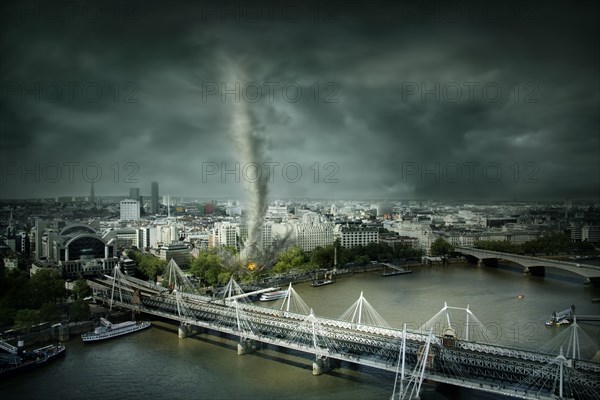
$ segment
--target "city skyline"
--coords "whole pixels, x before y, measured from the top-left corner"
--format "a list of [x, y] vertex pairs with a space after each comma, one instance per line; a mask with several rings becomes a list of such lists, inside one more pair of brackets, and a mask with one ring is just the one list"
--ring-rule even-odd
[[[353, 3], [344, 7], [314, 2], [290, 8], [258, 2], [254, 6], [195, 3], [133, 3], [115, 13], [100, 9], [97, 20], [89, 21], [79, 14], [59, 11], [60, 24], [37, 2], [29, 10], [14, 4], [3, 7], [3, 49], [0, 113], [0, 199], [43, 198], [87, 195], [93, 183], [95, 197], [127, 195], [131, 187], [138, 187], [145, 201], [151, 200], [151, 182], [158, 182], [161, 193], [179, 197], [245, 199], [246, 183], [259, 171], [270, 174], [268, 201], [284, 198], [359, 199], [509, 200], [582, 199], [597, 201], [600, 190], [599, 89], [596, 5], [584, 3], [572, 8], [563, 3], [458, 3], [453, 6], [434, 2], [395, 5], [390, 3]], [[252, 128], [264, 157], [252, 165], [237, 152], [232, 126], [233, 116], [241, 104], [247, 107]]]

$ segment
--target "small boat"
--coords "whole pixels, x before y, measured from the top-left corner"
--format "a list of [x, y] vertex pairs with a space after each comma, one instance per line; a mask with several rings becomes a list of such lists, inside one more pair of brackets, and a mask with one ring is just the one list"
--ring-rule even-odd
[[330, 279], [315, 279], [311, 284], [312, 287], [318, 287], [326, 285], [335, 283], [336, 282]]
[[287, 290], [283, 290], [281, 291], [275, 291], [267, 293], [262, 294], [261, 298], [260, 296], [260, 301], [271, 301], [279, 299], [284, 298], [287, 296], [288, 292]]
[[526, 296], [524, 295], [526, 294], [521, 294], [517, 297], [519, 301], [520, 300], [524, 300]]
[[319, 273], [316, 271], [315, 276], [311, 284], [312, 287], [318, 287], [335, 283], [335, 279], [337, 271], [337, 253], [334, 248], [334, 266], [333, 270], [325, 271], [322, 278], [323, 279], [319, 279]]
[[64, 345], [60, 344], [58, 345], [50, 345], [39, 348], [32, 351], [22, 351], [20, 350], [14, 354], [10, 353], [0, 353], [0, 380], [17, 375], [23, 372], [45, 365], [53, 360], [65, 355], [66, 350]]
[[113, 324], [104, 318], [101, 318], [101, 326], [95, 328], [94, 332], [85, 333], [81, 335], [83, 342], [89, 342], [100, 341], [135, 332], [145, 329], [151, 326], [150, 322], [146, 321], [138, 322], [132, 321], [128, 321], [116, 324]]

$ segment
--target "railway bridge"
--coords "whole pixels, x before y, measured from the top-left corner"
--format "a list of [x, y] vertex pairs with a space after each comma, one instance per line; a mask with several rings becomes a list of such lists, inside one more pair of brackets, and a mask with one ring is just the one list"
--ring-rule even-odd
[[[286, 295], [278, 309], [262, 307], [244, 301], [252, 293], [244, 293], [232, 278], [220, 299], [197, 294], [176, 264], [172, 260], [169, 264], [169, 289], [122, 274], [117, 266], [113, 275], [97, 280], [89, 281], [94, 299], [107, 305], [168, 319], [179, 323], [179, 336], [183, 337], [197, 332], [210, 333], [224, 333], [239, 339], [238, 354], [245, 354], [260, 350], [261, 345], [271, 345], [313, 355], [313, 375], [322, 374], [344, 362], [358, 364], [395, 374], [395, 381], [389, 385], [395, 399], [412, 399], [419, 393], [423, 381], [428, 380], [523, 399], [600, 399], [600, 364], [580, 358], [575, 342], [555, 354], [550, 354], [495, 345], [476, 339], [476, 318], [469, 308], [445, 307], [420, 329], [397, 329], [388, 326], [361, 293], [359, 298], [340, 319], [322, 318], [307, 307], [290, 284]], [[466, 322], [463, 338], [457, 335], [450, 317], [450, 310], [458, 310], [466, 314]], [[431, 322], [435, 319], [444, 321], [443, 332], [435, 334]]]

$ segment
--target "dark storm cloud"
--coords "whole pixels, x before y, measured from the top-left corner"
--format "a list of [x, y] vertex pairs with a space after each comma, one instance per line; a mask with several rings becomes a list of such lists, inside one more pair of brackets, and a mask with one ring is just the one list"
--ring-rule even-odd
[[[244, 189], [231, 175], [202, 175], [207, 164], [229, 167], [242, 162], [234, 147], [231, 129], [234, 95], [221, 96], [222, 83], [233, 89], [224, 71], [227, 63], [236, 63], [249, 81], [240, 83], [240, 101], [246, 101], [264, 140], [266, 159], [274, 163], [270, 197], [558, 198], [598, 196], [600, 168], [597, 10], [589, 3], [570, 8], [566, 3], [514, 3], [458, 2], [454, 9], [444, 3], [354, 3], [338, 7], [328, 3], [254, 3], [263, 13], [253, 22], [244, 2], [230, 3], [225, 13], [219, 2], [129, 2], [120, 16], [106, 12], [92, 22], [80, 16], [70, 16], [61, 23], [19, 11], [19, 2], [11, 5], [2, 25], [0, 137], [4, 167], [2, 197], [55, 196], [88, 193], [90, 180], [80, 174], [73, 179], [44, 179], [44, 164], [71, 162], [100, 164], [103, 175], [96, 185], [97, 194], [126, 194], [132, 185], [148, 194], [150, 181], [159, 180], [161, 193], [206, 197], [240, 196]], [[40, 163], [40, 176], [20, 175], [20, 168], [33, 168]], [[284, 16], [285, 4], [302, 13]], [[300, 167], [302, 176], [297, 179], [294, 169], [283, 169], [290, 164]], [[263, 95], [254, 103], [255, 83]], [[84, 9], [101, 3], [77, 3]], [[303, 90], [301, 98], [294, 98], [297, 86]], [[61, 99], [56, 98], [55, 84], [61, 88]], [[134, 163], [138, 170], [124, 168], [127, 163]], [[124, 178], [132, 171], [134, 180]]]

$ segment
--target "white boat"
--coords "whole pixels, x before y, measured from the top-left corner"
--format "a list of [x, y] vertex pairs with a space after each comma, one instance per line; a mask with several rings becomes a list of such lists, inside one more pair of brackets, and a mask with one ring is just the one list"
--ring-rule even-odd
[[279, 299], [284, 298], [286, 297], [288, 293], [286, 289], [281, 291], [276, 291], [263, 294], [260, 298], [260, 301], [271, 301]]
[[135, 332], [150, 327], [151, 323], [147, 321], [138, 322], [132, 321], [128, 321], [116, 324], [113, 324], [104, 318], [101, 318], [101, 326], [95, 328], [94, 332], [85, 333], [81, 335], [83, 342], [90, 342], [104, 340], [123, 335]]

